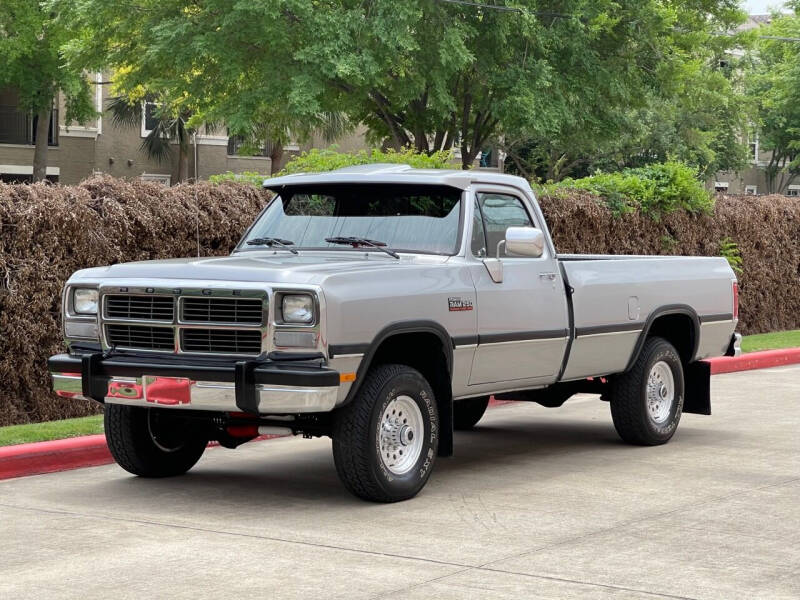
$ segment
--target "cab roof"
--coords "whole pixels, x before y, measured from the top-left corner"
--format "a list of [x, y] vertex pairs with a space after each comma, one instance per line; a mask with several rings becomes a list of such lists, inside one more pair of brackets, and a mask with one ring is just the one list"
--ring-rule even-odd
[[396, 184], [441, 185], [457, 188], [462, 190], [474, 183], [503, 184], [525, 189], [530, 189], [528, 182], [521, 177], [480, 169], [467, 170], [445, 169], [423, 169], [413, 168], [409, 165], [376, 163], [341, 168], [330, 172], [314, 173], [301, 173], [266, 179], [262, 182], [264, 188], [276, 191], [288, 186], [301, 186], [325, 184]]

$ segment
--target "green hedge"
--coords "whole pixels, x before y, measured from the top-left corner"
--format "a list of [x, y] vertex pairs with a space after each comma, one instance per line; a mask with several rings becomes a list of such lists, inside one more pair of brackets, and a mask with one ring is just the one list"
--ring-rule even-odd
[[692, 214], [710, 213], [714, 206], [713, 196], [707, 191], [698, 176], [697, 170], [680, 162], [671, 161], [610, 173], [600, 173], [580, 179], [566, 179], [559, 183], [542, 186], [541, 191], [557, 196], [572, 190], [583, 190], [600, 197], [615, 216], [639, 211], [656, 219], [677, 210], [684, 210]]
[[[299, 173], [324, 172], [350, 166], [378, 163], [407, 164], [415, 168], [440, 169], [453, 167], [453, 159], [452, 152], [437, 152], [429, 155], [409, 149], [400, 152], [392, 150], [384, 151], [373, 149], [368, 151], [364, 150], [353, 153], [346, 153], [338, 152], [334, 148], [324, 149], [312, 149], [292, 158], [276, 176]], [[225, 181], [234, 181], [254, 184], [259, 186], [271, 176], [253, 172], [235, 173], [229, 171], [223, 174], [211, 176], [209, 180], [216, 184]]]

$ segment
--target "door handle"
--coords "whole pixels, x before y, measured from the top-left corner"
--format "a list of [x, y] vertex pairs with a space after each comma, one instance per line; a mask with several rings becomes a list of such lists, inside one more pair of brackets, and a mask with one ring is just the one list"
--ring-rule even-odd
[[539, 278], [542, 279], [546, 279], [550, 281], [554, 281], [556, 280], [557, 274], [553, 272], [544, 272], [539, 274]]

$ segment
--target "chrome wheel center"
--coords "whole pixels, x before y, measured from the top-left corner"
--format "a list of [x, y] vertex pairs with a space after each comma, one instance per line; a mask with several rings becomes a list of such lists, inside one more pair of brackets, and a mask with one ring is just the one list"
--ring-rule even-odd
[[653, 421], [658, 424], [663, 424], [669, 419], [675, 399], [675, 386], [673, 373], [669, 365], [665, 361], [660, 361], [653, 365], [647, 380], [647, 406], [649, 414]]
[[394, 474], [399, 475], [406, 473], [414, 467], [421, 453], [424, 427], [422, 414], [416, 403], [411, 397], [402, 395], [396, 398], [388, 404], [382, 416], [379, 434], [380, 438], [379, 442], [381, 459], [386, 468]]

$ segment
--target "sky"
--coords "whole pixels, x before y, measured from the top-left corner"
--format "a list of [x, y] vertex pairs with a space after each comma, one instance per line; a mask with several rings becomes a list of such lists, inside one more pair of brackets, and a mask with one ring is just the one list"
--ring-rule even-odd
[[783, 3], [782, 0], [743, 0], [741, 3], [744, 9], [750, 14], [767, 14], [770, 12], [769, 8], [774, 7], [781, 7]]

